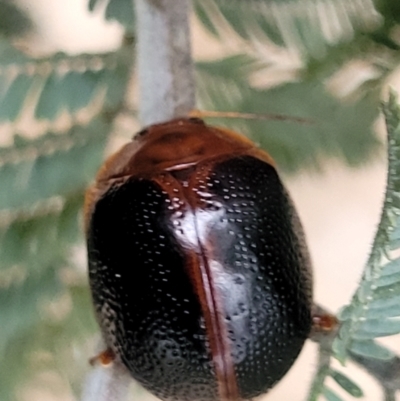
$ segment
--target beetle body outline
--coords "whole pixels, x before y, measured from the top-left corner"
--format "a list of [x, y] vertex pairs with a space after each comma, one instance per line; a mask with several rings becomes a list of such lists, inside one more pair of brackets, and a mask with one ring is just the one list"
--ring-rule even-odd
[[157, 396], [165, 400], [198, 401], [250, 399], [267, 391], [285, 374], [295, 360], [311, 330], [312, 281], [310, 262], [300, 223], [290, 198], [280, 180], [271, 157], [247, 139], [231, 131], [206, 125], [200, 119], [177, 119], [166, 123], [150, 126], [106, 162], [86, 197], [85, 214], [89, 261], [89, 274], [96, 313], [107, 345], [138, 381]]

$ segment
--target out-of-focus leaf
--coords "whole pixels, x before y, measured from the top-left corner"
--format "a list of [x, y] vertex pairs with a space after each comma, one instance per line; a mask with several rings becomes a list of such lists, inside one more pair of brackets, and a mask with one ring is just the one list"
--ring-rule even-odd
[[319, 81], [309, 81], [289, 83], [267, 90], [250, 86], [250, 76], [261, 68], [260, 63], [244, 55], [232, 57], [209, 63], [198, 63], [198, 77], [199, 99], [203, 108], [221, 111], [249, 112], [263, 114], [279, 114], [308, 119], [309, 123], [273, 121], [248, 121], [244, 123], [237, 120], [217, 119], [242, 133], [248, 135], [274, 158], [281, 169], [288, 171], [296, 171], [301, 167], [318, 168], [322, 157], [336, 157], [346, 161], [350, 166], [362, 163], [378, 149], [378, 142], [372, 129], [372, 125], [378, 114], [377, 99], [374, 95], [352, 102], [339, 100], [330, 95]]
[[384, 84], [386, 78], [396, 69], [400, 62], [399, 53], [400, 45], [393, 34], [397, 26], [393, 22], [393, 15], [397, 15], [398, 7], [390, 0], [375, 1], [371, 0], [249, 0], [194, 0], [194, 7], [198, 17], [208, 31], [216, 37], [229, 42], [233, 32], [246, 41], [246, 45], [254, 56], [275, 66], [276, 70], [288, 68], [286, 64], [282, 65], [272, 56], [277, 50], [276, 46], [271, 46], [271, 41], [289, 56], [297, 55], [297, 69], [304, 77], [319, 78], [321, 82], [327, 80], [330, 76], [356, 59], [362, 60], [364, 64], [370, 66], [370, 75], [366, 74], [356, 85], [352, 87], [352, 92], [367, 93], [372, 90], [376, 90]]
[[9, 0], [2, 0], [0, 3], [0, 35], [3, 35], [7, 37], [17, 37], [27, 33], [33, 28], [33, 25], [27, 14], [14, 2]]
[[228, 24], [239, 36], [248, 41], [256, 41], [267, 44], [269, 40], [280, 46], [295, 49], [307, 57], [314, 57], [321, 58], [325, 56], [330, 45], [342, 41], [348, 41], [353, 35], [355, 30], [367, 32], [377, 28], [381, 21], [372, 1], [368, 0], [361, 3], [355, 0], [328, 0], [324, 1], [300, 0], [249, 0], [196, 0], [194, 3], [197, 14], [204, 25], [212, 34], [222, 36], [225, 30], [221, 28], [221, 20]]
[[194, 1], [193, 3], [195, 12], [197, 16], [201, 22], [205, 27], [214, 37], [218, 38], [219, 34], [218, 30], [214, 23], [210, 14], [204, 7], [202, 3], [199, 1]]
[[[390, 261], [382, 267], [381, 279], [387, 276], [389, 276], [400, 273], [400, 258], [396, 258], [396, 259]], [[397, 240], [397, 230], [393, 233], [394, 235], [394, 240]]]
[[79, 284], [75, 284], [63, 287], [63, 291], [60, 295], [59, 300], [55, 299], [55, 304], [59, 303], [65, 307], [68, 305], [68, 311], [62, 319], [44, 316], [41, 321], [32, 332], [32, 340], [36, 342], [36, 352], [44, 352], [49, 353], [54, 357], [45, 364], [36, 363], [33, 367], [35, 371], [42, 371], [50, 368], [59, 373], [76, 394], [81, 390], [79, 386], [83, 377], [90, 369], [89, 358], [93, 357], [94, 347], [91, 349], [89, 344], [94, 343], [91, 338], [95, 339], [95, 334], [99, 329], [94, 317], [91, 299], [86, 281], [83, 281]]
[[[13, 136], [13, 143], [0, 149], [0, 181], [3, 189], [0, 194], [0, 327], [7, 325], [6, 330], [0, 329], [0, 360], [12, 359], [13, 363], [7, 363], [7, 375], [0, 375], [0, 401], [15, 401], [16, 389], [22, 389], [36, 374], [51, 369], [59, 372], [60, 376], [72, 380], [75, 391], [88, 367], [88, 358], [94, 355], [85, 354], [88, 338], [95, 330], [96, 326], [86, 282], [74, 267], [75, 253], [82, 259], [83, 248], [82, 208], [84, 191], [92, 180], [103, 158], [103, 153], [113, 118], [121, 105], [131, 64], [132, 44], [127, 42], [114, 54], [68, 56], [60, 53], [41, 59], [29, 58], [0, 40], [0, 106], [0, 116], [7, 121], [15, 120], [23, 113], [26, 96], [32, 94], [29, 100], [38, 102], [29, 106], [34, 107], [37, 118], [53, 121], [63, 112], [68, 112], [72, 127], [63, 132], [47, 132], [35, 137], [22, 132]], [[62, 297], [66, 298], [66, 303], [61, 299], [61, 310], [52, 310], [53, 316], [48, 316], [48, 309]], [[80, 118], [87, 111], [88, 124], [78, 125]], [[103, 100], [101, 114], [95, 115]]]
[[357, 331], [352, 338], [361, 340], [387, 336], [394, 334], [400, 333], [400, 319], [385, 319], [385, 320], [376, 318], [378, 319], [373, 319], [364, 321], [360, 326]]
[[24, 54], [11, 45], [9, 41], [4, 38], [0, 38], [0, 66], [2, 67], [10, 65], [22, 63], [27, 61], [30, 58]]
[[102, 2], [102, 0], [89, 0], [88, 5], [88, 7], [89, 11], [93, 11], [96, 7], [96, 6]]
[[6, 209], [27, 208], [31, 205], [51, 197], [72, 194], [83, 190], [94, 176], [99, 164], [104, 147], [108, 126], [96, 120], [86, 127], [75, 126], [66, 134], [48, 134], [37, 141], [27, 142], [26, 146], [11, 150], [3, 149], [0, 153], [0, 181], [7, 191], [0, 191], [0, 209]]
[[350, 351], [355, 354], [370, 358], [385, 360], [391, 360], [394, 356], [393, 352], [371, 340], [367, 340], [365, 341], [353, 341], [350, 346]]
[[[69, 372], [69, 378], [77, 377], [88, 369], [88, 358], [93, 355], [84, 354], [84, 345], [88, 335], [94, 333], [97, 328], [95, 322], [86, 282], [79, 286], [74, 284], [67, 289], [61, 280], [60, 267], [71, 265], [71, 261], [67, 261], [71, 244], [82, 240], [81, 226], [78, 221], [82, 204], [82, 196], [75, 199], [67, 200], [64, 208], [60, 214], [30, 219], [20, 228], [25, 237], [15, 239], [17, 248], [28, 241], [28, 248], [36, 248], [23, 251], [17, 260], [9, 260], [14, 266], [18, 266], [25, 271], [22, 282], [16, 274], [17, 280], [6, 288], [1, 280], [9, 277], [11, 270], [0, 272], [0, 282], [2, 286], [0, 293], [1, 308], [0, 323], [3, 328], [0, 337], [0, 356], [2, 360], [10, 360], [7, 366], [7, 374], [0, 375], [1, 400], [14, 400], [15, 388], [28, 380], [34, 374], [51, 368], [57, 369], [63, 377]], [[56, 311], [55, 320], [48, 317], [43, 312], [43, 307], [47, 308], [49, 302], [53, 302], [67, 291], [72, 308], [66, 317], [59, 318]], [[50, 354], [53, 358], [42, 361], [35, 356], [41, 353]], [[15, 252], [13, 248], [8, 249], [1, 246], [2, 254]], [[34, 239], [40, 245], [39, 250], [34, 244]], [[1, 256], [1, 268], [6, 261]], [[22, 223], [15, 222], [12, 228]], [[72, 267], [70, 274], [76, 274]], [[2, 240], [1, 245], [7, 246]]]
[[62, 79], [62, 83], [60, 86], [60, 93], [63, 97], [68, 110], [72, 113], [86, 106], [94, 96], [98, 84], [102, 79], [102, 71], [97, 72], [93, 71], [87, 71], [83, 73], [71, 71]]
[[20, 387], [22, 383], [26, 383], [32, 376], [33, 371], [31, 362], [32, 356], [36, 349], [36, 344], [33, 340], [33, 330], [34, 324], [25, 330], [20, 330], [16, 333], [8, 344], [6, 350], [2, 356], [3, 360], [7, 361], [7, 369], [2, 369], [2, 373], [0, 376], [0, 389], [2, 401], [16, 401], [16, 389]]
[[396, 297], [392, 298], [385, 299], [383, 303], [381, 301], [377, 306], [376, 304], [377, 300], [374, 301], [374, 305], [371, 305], [366, 314], [366, 318], [369, 319], [386, 318], [400, 316], [400, 303], [395, 301]]
[[[7, 346], [2, 355], [3, 360], [8, 360], [6, 371], [2, 371], [0, 378], [2, 401], [15, 401], [15, 389], [41, 373], [51, 370], [59, 373], [60, 377], [64, 379], [66, 385], [72, 385], [76, 395], [80, 389], [73, 385], [80, 382], [82, 377], [89, 369], [88, 359], [93, 355], [87, 353], [87, 341], [97, 330], [97, 325], [94, 319], [90, 297], [85, 283], [68, 287], [58, 282], [56, 291], [51, 297], [43, 296], [40, 303], [42, 307], [35, 311], [37, 304], [36, 299], [26, 308], [26, 313], [32, 312], [35, 319], [25, 329], [19, 328], [13, 336], [8, 339]], [[66, 316], [49, 315], [42, 306], [50, 304], [60, 304], [60, 308], [64, 309], [69, 306]], [[44, 279], [43, 286], [51, 288], [52, 283]], [[45, 358], [37, 357], [44, 354]]]
[[[129, 32], [133, 33], [134, 29], [134, 11], [133, 2], [130, 0], [106, 0], [107, 4], [105, 14], [106, 19], [111, 20], [115, 20], [125, 27]], [[88, 7], [90, 11], [94, 11], [100, 2], [99, 0], [89, 0]]]
[[[1, 288], [0, 293], [1, 308], [0, 319], [1, 329], [0, 344], [0, 357], [2, 361], [7, 361], [7, 368], [2, 370], [0, 377], [1, 400], [15, 401], [15, 389], [33, 373], [30, 361], [31, 353], [35, 349], [34, 328], [42, 319], [40, 306], [54, 299], [59, 293], [61, 288], [57, 271], [58, 265], [54, 263], [42, 269], [40, 273], [36, 272], [26, 271], [26, 277], [22, 283], [16, 283], [6, 288]], [[29, 265], [25, 264], [24, 268], [27, 269]]]
[[330, 374], [333, 379], [346, 391], [351, 395], [354, 397], [359, 398], [363, 396], [363, 392], [359, 386], [346, 376], [342, 373], [335, 370], [331, 370]]
[[[59, 53], [47, 58], [31, 59], [8, 47], [3, 48], [5, 60], [2, 59], [1, 42], [0, 40], [0, 68], [3, 64], [4, 69], [0, 69], [0, 121], [13, 121], [20, 116], [27, 97], [32, 94], [31, 100], [38, 98], [35, 107], [35, 115], [38, 119], [55, 120], [62, 111], [67, 111], [72, 116], [90, 105], [96, 97], [102, 90], [109, 95], [105, 100], [105, 111], [114, 111], [120, 103], [126, 88], [126, 83], [130, 62], [126, 55], [132, 51], [131, 45], [123, 46], [119, 52], [102, 54], [71, 56]], [[7, 69], [13, 70], [15, 78], [10, 80]]]
[[[18, 218], [18, 216], [7, 226], [1, 228], [0, 235], [0, 274], [7, 276], [9, 269], [15, 268], [19, 269], [19, 266], [23, 266], [28, 263], [30, 267], [29, 271], [21, 270], [23, 274], [36, 271], [40, 271], [52, 265], [56, 261], [68, 253], [71, 245], [76, 243], [77, 239], [81, 239], [81, 211], [83, 199], [81, 192], [76, 195], [69, 197], [58, 209], [46, 211], [48, 213], [36, 215], [34, 214], [29, 218]], [[2, 269], [5, 273], [1, 273]]]
[[377, 10], [383, 18], [383, 22], [379, 30], [374, 33], [373, 37], [375, 41], [393, 49], [394, 50], [399, 50], [399, 43], [394, 40], [391, 34], [393, 29], [396, 29], [396, 27], [400, 22], [400, 7], [398, 2], [394, 2], [390, 0], [380, 0], [375, 2]]
[[130, 0], [110, 0], [108, 5], [106, 9], [106, 19], [115, 19], [128, 29], [128, 30], [133, 31], [134, 27], [134, 15], [133, 2]]
[[342, 398], [337, 395], [337, 394], [327, 387], [325, 387], [323, 391], [323, 394], [327, 401], [344, 401]]
[[38, 102], [36, 106], [35, 113], [36, 118], [41, 119], [45, 119], [54, 120], [61, 111], [62, 110], [61, 99], [63, 94], [61, 84], [62, 80], [60, 76], [56, 73], [52, 73], [47, 79], [39, 98]]
[[28, 92], [32, 85], [33, 81], [33, 77], [28, 75], [18, 75], [9, 86], [3, 95], [0, 101], [0, 120], [10, 121], [14, 121], [18, 116], [26, 99]]
[[60, 290], [56, 269], [53, 267], [48, 266], [42, 269], [41, 273], [35, 272], [26, 272], [27, 276], [21, 283], [16, 283], [11, 285], [7, 288], [2, 288], [0, 294], [1, 305], [2, 311], [0, 319], [2, 330], [0, 341], [0, 355], [4, 355], [9, 340], [17, 334], [29, 329], [40, 317], [38, 310], [38, 302], [54, 297]]
[[400, 283], [400, 272], [396, 272], [398, 273], [388, 274], [382, 275], [377, 282], [377, 286], [382, 287], [384, 287], [392, 285], [396, 283]]

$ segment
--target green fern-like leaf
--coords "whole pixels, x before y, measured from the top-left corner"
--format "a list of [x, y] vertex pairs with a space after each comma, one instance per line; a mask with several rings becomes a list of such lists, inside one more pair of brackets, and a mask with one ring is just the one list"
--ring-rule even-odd
[[31, 373], [29, 359], [35, 348], [35, 342], [32, 334], [32, 330], [40, 321], [42, 317], [38, 305], [42, 305], [55, 299], [59, 293], [61, 288], [57, 273], [56, 266], [46, 269], [39, 274], [32, 275], [22, 283], [18, 283], [0, 291], [1, 308], [0, 321], [2, 328], [2, 332], [0, 338], [0, 356], [3, 361], [8, 361], [7, 368], [3, 368], [0, 377], [1, 399], [5, 401], [15, 401], [15, 390], [25, 382], [29, 378]]
[[9, 84], [6, 90], [2, 89], [3, 95], [0, 101], [0, 120], [7, 121], [11, 121], [15, 120], [18, 116], [26, 100], [26, 95], [29, 91], [33, 84], [34, 79], [30, 76], [26, 75], [19, 75]]
[[[34, 106], [36, 118], [53, 121], [64, 111], [67, 111], [72, 118], [79, 112], [89, 106], [103, 92], [108, 93], [118, 88], [118, 102], [125, 91], [120, 88], [126, 83], [127, 75], [127, 64], [123, 72], [118, 64], [120, 53], [85, 55], [81, 55], [73, 57], [60, 53], [47, 58], [35, 59], [29, 58], [6, 45], [2, 50], [0, 41], [0, 121], [15, 121], [22, 113], [27, 102], [37, 98], [37, 102]], [[107, 107], [112, 109], [117, 107], [117, 103], [111, 104], [109, 97]]]
[[400, 110], [393, 94], [384, 108], [388, 133], [388, 177], [386, 194], [381, 219], [374, 242], [373, 247], [358, 289], [354, 295], [350, 304], [341, 312], [340, 317], [342, 324], [339, 335], [334, 344], [334, 349], [338, 358], [343, 362], [346, 358], [348, 351], [378, 358], [391, 358], [390, 354], [372, 342], [374, 338], [400, 333], [400, 310], [398, 306], [400, 299], [400, 265], [398, 257], [393, 257], [393, 251], [399, 248], [398, 237], [400, 222], [400, 206], [398, 200], [400, 192]]
[[16, 209], [37, 208], [39, 203], [53, 197], [64, 196], [84, 190], [87, 184], [94, 175], [104, 148], [108, 126], [96, 120], [86, 127], [74, 126], [66, 134], [57, 134], [49, 133], [35, 141], [28, 141], [18, 147], [0, 149], [0, 182], [9, 190], [0, 192], [0, 211], [5, 219], [7, 211], [11, 212]]
[[352, 380], [348, 377], [342, 373], [336, 370], [331, 369], [330, 374], [330, 375], [336, 382], [341, 387], [351, 395], [356, 398], [364, 397], [363, 396], [363, 392], [359, 386]]
[[65, 109], [72, 114], [88, 105], [101, 88], [101, 83], [103, 80], [104, 71], [92, 71], [80, 72], [72, 71], [62, 76], [55, 72], [49, 75], [45, 82], [35, 109], [35, 118], [42, 119], [53, 120]]
[[[14, 401], [17, 389], [27, 384], [34, 375], [49, 369], [58, 370], [64, 378], [67, 374], [77, 382], [78, 378], [74, 376], [78, 368], [82, 369], [86, 367], [88, 359], [91, 355], [82, 354], [80, 361], [73, 358], [78, 348], [83, 352], [83, 347], [88, 335], [94, 332], [95, 325], [93, 321], [86, 280], [80, 279], [87, 299], [72, 303], [72, 309], [65, 318], [57, 311], [55, 322], [47, 315], [46, 308], [71, 291], [62, 275], [67, 273], [78, 276], [71, 261], [71, 247], [83, 243], [81, 218], [82, 194], [65, 200], [62, 210], [42, 216], [32, 217], [25, 220], [18, 219], [0, 232], [1, 249], [0, 282], [2, 286], [0, 290], [1, 311], [0, 316], [1, 333], [0, 340], [0, 358], [4, 361], [9, 361], [6, 368], [0, 376], [0, 399]], [[41, 353], [51, 354], [53, 358], [43, 361], [35, 356]], [[80, 324], [72, 317], [83, 313], [87, 314], [84, 320], [80, 319]], [[44, 333], [41, 328], [49, 326]], [[68, 371], [68, 366], [75, 367]]]
[[[32, 59], [0, 39], [0, 120], [13, 122], [7, 126], [12, 142], [0, 148], [0, 180], [3, 189], [0, 194], [0, 324], [0, 360], [9, 360], [6, 374], [0, 375], [0, 400], [16, 401], [16, 390], [24, 387], [37, 374], [49, 369], [60, 372], [60, 378], [76, 390], [83, 373], [88, 369], [87, 361], [91, 354], [76, 358], [77, 349], [83, 352], [87, 336], [93, 333], [95, 327], [85, 275], [79, 274], [72, 257], [76, 248], [83, 245], [82, 214], [83, 195], [100, 165], [115, 113], [120, 110], [131, 63], [132, 44], [126, 43], [114, 54], [82, 55], [71, 57], [64, 54], [56, 54], [46, 58]], [[42, 132], [35, 135], [25, 131], [14, 132], [19, 129], [18, 120], [27, 105], [34, 108], [36, 119], [47, 120]], [[71, 307], [67, 315], [56, 319], [49, 317], [46, 308], [65, 296]], [[53, 124], [61, 114], [69, 116], [67, 126], [63, 131], [52, 129]], [[37, 354], [53, 355], [51, 358], [35, 360]], [[64, 274], [75, 277], [72, 283], [65, 279]]]
[[48, 322], [43, 311], [44, 306], [55, 301], [67, 291], [67, 283], [62, 278], [61, 272], [68, 267], [73, 272], [71, 257], [72, 247], [82, 243], [82, 213], [83, 193], [97, 170], [102, 158], [109, 126], [97, 118], [86, 126], [74, 126], [65, 133], [48, 133], [37, 139], [29, 140], [16, 136], [12, 147], [0, 149], [0, 180], [6, 191], [1, 191], [0, 212], [0, 324], [2, 328], [0, 339], [0, 360], [13, 360], [8, 365], [6, 374], [0, 376], [0, 396], [2, 400], [15, 401], [15, 388], [27, 383], [34, 373], [45, 369], [48, 364], [36, 365], [32, 354], [42, 347], [44, 352], [52, 352], [48, 341], [40, 345], [41, 332], [39, 328], [46, 324], [55, 325]]
[[[4, 361], [8, 361], [7, 369], [3, 369], [0, 378], [0, 392], [2, 400], [14, 401], [16, 390], [28, 382], [34, 372], [40, 371], [46, 368], [40, 361], [34, 361], [38, 351], [36, 328], [46, 322], [44, 309], [48, 304], [57, 300], [65, 291], [65, 285], [60, 274], [61, 269], [70, 264], [70, 246], [81, 240], [80, 212], [82, 201], [82, 196], [76, 196], [65, 200], [64, 204], [57, 210], [48, 210], [45, 215], [19, 216], [0, 230], [0, 259], [0, 281], [2, 285], [0, 291], [0, 302], [1, 306], [0, 321], [1, 329], [0, 344], [0, 358]], [[43, 346], [43, 351], [49, 352], [47, 343], [47, 349]]]
[[[93, 355], [88, 353], [88, 340], [94, 339], [97, 328], [92, 311], [91, 299], [87, 291], [87, 284], [85, 280], [67, 286], [60, 278], [59, 267], [37, 277], [37, 281], [29, 280], [29, 285], [21, 286], [17, 292], [11, 292], [11, 298], [6, 304], [5, 311], [10, 312], [1, 315], [0, 322], [8, 324], [12, 323], [11, 329], [7, 329], [2, 339], [1, 346], [6, 343], [6, 347], [2, 349], [1, 358], [7, 361], [7, 369], [3, 369], [0, 378], [0, 392], [2, 401], [16, 401], [16, 390], [28, 384], [45, 372], [52, 371], [53, 375], [58, 373], [60, 380], [64, 382], [64, 388], [70, 388], [72, 392], [78, 395], [82, 378], [90, 368], [88, 361]], [[49, 305], [63, 309], [67, 308], [60, 319], [61, 311], [54, 315], [48, 309]], [[71, 267], [69, 272], [78, 277]], [[6, 297], [9, 293], [1, 293]], [[2, 302], [4, 296], [0, 295]], [[46, 383], [41, 384], [46, 388]]]
[[[318, 79], [324, 81], [356, 59], [361, 60], [368, 68], [369, 73], [354, 86], [354, 77], [347, 79], [353, 87], [352, 92], [360, 91], [364, 93], [381, 87], [386, 78], [396, 69], [400, 62], [399, 53], [400, 45], [392, 35], [393, 30], [397, 29], [399, 18], [399, 8], [390, 0], [371, 1], [345, 0], [228, 0], [195, 0], [194, 5], [196, 14], [207, 30], [213, 34], [216, 38], [229, 41], [233, 32], [243, 40], [243, 45], [252, 56], [265, 63], [270, 63], [277, 70], [288, 70], [288, 57], [296, 61], [292, 64], [296, 69], [296, 74], [306, 78]], [[275, 58], [277, 52], [284, 57]]]

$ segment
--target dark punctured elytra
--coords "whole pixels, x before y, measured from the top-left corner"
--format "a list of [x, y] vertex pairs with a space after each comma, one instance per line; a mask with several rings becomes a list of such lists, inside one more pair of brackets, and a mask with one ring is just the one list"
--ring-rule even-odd
[[250, 399], [269, 390], [291, 367], [311, 329], [312, 281], [310, 263], [300, 223], [290, 198], [282, 184], [271, 158], [250, 141], [231, 131], [206, 125], [190, 119], [178, 119], [169, 122], [148, 127], [144, 136], [138, 136], [105, 163], [86, 198], [85, 214], [91, 290], [98, 320], [106, 343], [113, 355], [124, 364], [136, 380], [162, 400], [198, 401]]

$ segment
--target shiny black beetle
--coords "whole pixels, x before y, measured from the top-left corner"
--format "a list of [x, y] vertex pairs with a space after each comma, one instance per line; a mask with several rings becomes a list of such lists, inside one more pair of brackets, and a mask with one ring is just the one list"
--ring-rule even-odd
[[312, 282], [309, 258], [298, 217], [291, 201], [277, 174], [272, 159], [250, 141], [231, 131], [206, 125], [202, 120], [187, 118], [150, 126], [105, 163], [86, 198], [86, 226], [91, 290], [97, 315], [110, 354], [124, 364], [135, 379], [154, 394], [164, 400], [199, 401], [249, 399], [265, 392], [281, 379], [296, 359], [311, 328]]

